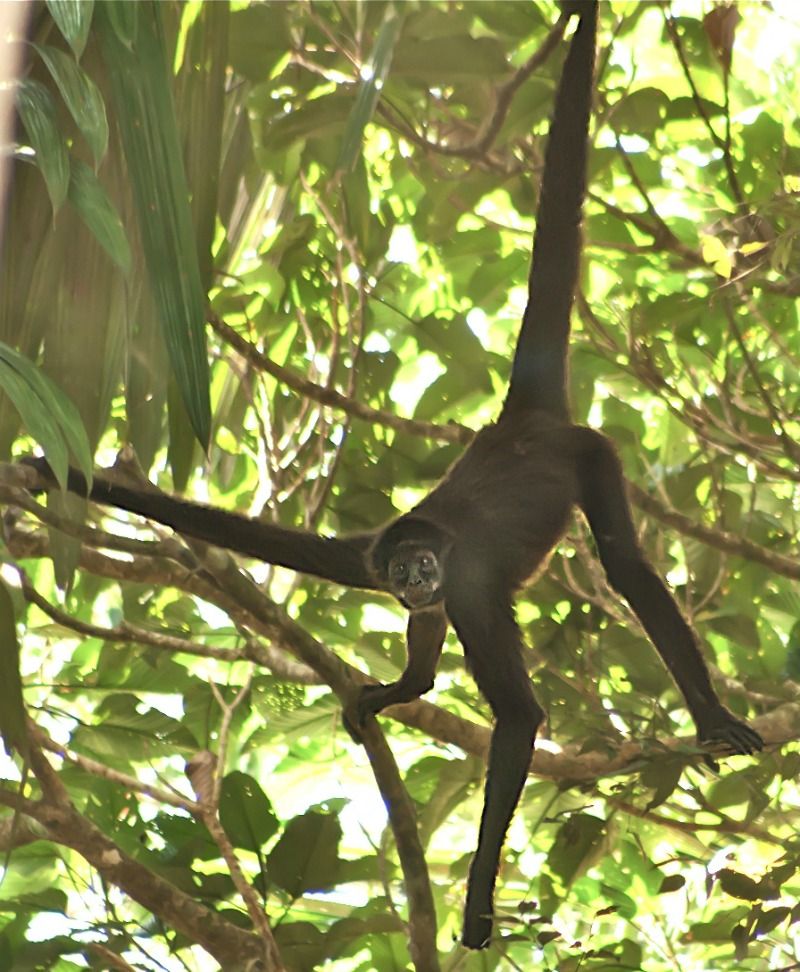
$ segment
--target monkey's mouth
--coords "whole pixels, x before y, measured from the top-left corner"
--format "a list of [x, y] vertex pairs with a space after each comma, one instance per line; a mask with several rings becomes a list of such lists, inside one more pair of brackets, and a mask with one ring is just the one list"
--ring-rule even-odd
[[398, 598], [401, 604], [410, 611], [418, 610], [429, 605], [441, 600], [444, 595], [441, 586], [430, 584], [420, 584], [422, 585], [411, 587], [406, 587], [402, 594]]
[[417, 609], [425, 606], [431, 603], [436, 592], [425, 585], [424, 587], [417, 587], [407, 588], [400, 599], [402, 604], [409, 609]]

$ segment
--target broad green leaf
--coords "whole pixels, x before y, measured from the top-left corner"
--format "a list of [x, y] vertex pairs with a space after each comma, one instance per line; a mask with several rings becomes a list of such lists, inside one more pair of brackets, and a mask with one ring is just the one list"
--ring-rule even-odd
[[283, 4], [255, 4], [233, 11], [231, 15], [229, 42], [229, 55], [230, 63], [236, 73], [253, 82], [265, 81], [281, 57], [285, 57], [290, 49], [291, 39], [287, 24], [287, 18]]
[[[66, 488], [66, 458], [62, 461], [62, 454], [66, 457], [65, 444], [69, 448], [90, 483], [92, 470], [92, 457], [86, 433], [76, 408], [64, 393], [35, 365], [15, 350], [0, 342], [0, 362], [7, 379], [12, 370], [30, 391], [30, 395], [23, 395], [22, 399], [28, 412], [24, 412], [13, 396], [9, 393], [31, 433], [43, 447], [61, 487]], [[49, 444], [36, 435], [26, 419], [31, 412], [49, 429], [55, 429], [55, 436], [48, 432]], [[57, 444], [51, 440], [57, 439]]]
[[27, 738], [25, 720], [25, 713], [19, 664], [20, 647], [17, 637], [15, 612], [11, 595], [5, 583], [0, 578], [0, 735], [7, 753], [17, 751], [24, 756], [27, 751]]
[[56, 111], [51, 94], [45, 86], [31, 78], [20, 82], [17, 97], [18, 110], [32, 147], [36, 154], [36, 162], [44, 178], [54, 211], [57, 212], [67, 195], [69, 183], [69, 159], [66, 143], [57, 123]]
[[587, 866], [587, 861], [596, 845], [604, 836], [606, 824], [601, 818], [585, 813], [573, 813], [561, 826], [548, 856], [549, 869], [560, 878], [564, 886], [568, 887], [572, 882]]
[[667, 116], [669, 101], [668, 96], [661, 90], [650, 87], [639, 89], [625, 96], [621, 103], [616, 106], [611, 116], [611, 122], [616, 132], [635, 134], [655, 131], [662, 125]]
[[195, 433], [204, 449], [209, 445], [210, 429], [209, 373], [204, 331], [205, 299], [202, 289], [180, 141], [175, 116], [159, 6], [149, 2], [138, 5], [137, 36], [130, 49], [121, 41], [107, 16], [106, 5], [98, 9], [98, 30], [109, 75], [133, 191], [148, 274], [161, 321], [172, 366]]
[[90, 29], [95, 0], [47, 0], [47, 6], [53, 18], [62, 34], [68, 42], [76, 58], [80, 59], [86, 44]]
[[423, 37], [405, 36], [395, 50], [393, 73], [440, 85], [475, 81], [479, 79], [484, 85], [488, 79], [501, 77], [510, 69], [501, 44], [492, 38], [486, 37], [477, 38], [456, 34], [451, 36], [429, 39]]
[[104, 13], [108, 18], [110, 24], [118, 40], [130, 49], [138, 37], [139, 21], [139, 11], [140, 3], [124, 2], [104, 3]]
[[101, 93], [93, 81], [80, 66], [72, 55], [47, 45], [34, 44], [33, 46], [42, 58], [55, 82], [73, 119], [89, 145], [97, 165], [102, 160], [107, 148], [109, 132], [104, 103]]
[[268, 799], [255, 779], [244, 773], [235, 771], [228, 774], [222, 781], [219, 812], [222, 825], [234, 846], [258, 853], [264, 843], [278, 830], [279, 824]]
[[76, 407], [69, 397], [58, 386], [42, 375], [49, 387], [49, 392], [54, 400], [56, 411], [56, 417], [70, 452], [87, 482], [91, 486], [93, 472], [93, 459], [91, 449], [81, 417]]
[[51, 407], [45, 404], [32, 386], [13, 364], [9, 363], [2, 351], [11, 350], [3, 348], [0, 352], [0, 386], [18, 412], [27, 431], [42, 447], [55, 477], [62, 489], [66, 489], [69, 459], [67, 447]]
[[336, 883], [340, 862], [338, 858], [338, 847], [341, 836], [341, 829], [338, 819], [333, 815], [310, 811], [290, 821], [268, 858], [269, 879], [295, 898], [308, 891], [325, 890]]
[[777, 894], [773, 888], [762, 888], [762, 882], [757, 882], [747, 875], [736, 871], [730, 868], [725, 868], [716, 872], [716, 877], [726, 894], [736, 898], [752, 901], [761, 900], [777, 897]]
[[73, 158], [71, 168], [71, 176], [69, 188], [69, 198], [97, 240], [114, 263], [126, 274], [130, 273], [132, 259], [130, 247], [121, 219], [102, 185], [91, 168], [79, 160]]
[[[271, 151], [285, 153], [296, 141], [306, 138], [323, 138], [338, 137], [351, 110], [352, 98], [338, 93], [334, 93], [319, 97], [299, 107], [289, 114], [275, 118], [271, 118], [265, 128], [261, 145]], [[251, 100], [257, 110], [258, 98], [255, 92]]]

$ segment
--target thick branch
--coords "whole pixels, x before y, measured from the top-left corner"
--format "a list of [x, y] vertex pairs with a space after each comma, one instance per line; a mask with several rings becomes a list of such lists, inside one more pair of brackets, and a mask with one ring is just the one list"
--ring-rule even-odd
[[439, 972], [440, 967], [436, 947], [437, 922], [426, 859], [420, 838], [415, 808], [402, 779], [392, 752], [380, 727], [374, 721], [362, 730], [362, 738], [378, 788], [386, 806], [402, 869], [409, 910], [409, 949], [416, 972]]

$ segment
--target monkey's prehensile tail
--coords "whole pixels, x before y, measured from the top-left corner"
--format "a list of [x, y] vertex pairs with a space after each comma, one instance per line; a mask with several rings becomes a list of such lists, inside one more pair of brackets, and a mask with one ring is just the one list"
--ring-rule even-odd
[[579, 268], [582, 208], [586, 184], [588, 130], [592, 97], [597, 19], [597, 2], [583, 2], [569, 8], [581, 16], [563, 67], [556, 97], [548, 139], [535, 229], [528, 298], [513, 363], [509, 389], [503, 413], [532, 409], [542, 409], [564, 419], [570, 418], [566, 386], [570, 317]]

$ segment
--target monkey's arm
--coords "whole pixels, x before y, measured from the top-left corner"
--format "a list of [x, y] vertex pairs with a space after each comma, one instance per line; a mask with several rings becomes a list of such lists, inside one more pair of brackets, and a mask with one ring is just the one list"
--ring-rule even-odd
[[390, 705], [415, 700], [432, 688], [447, 629], [448, 622], [443, 603], [433, 607], [410, 613], [407, 630], [407, 647], [408, 655], [406, 667], [399, 679], [393, 683], [364, 686], [355, 702], [355, 726], [348, 722], [348, 729], [357, 741], [358, 729], [368, 715], [373, 715]]
[[[348, 586], [381, 590], [381, 585], [368, 569], [367, 556], [372, 539], [368, 534], [342, 538], [326, 537], [249, 518], [243, 515], [175, 497], [150, 486], [140, 488], [119, 484], [101, 475], [93, 478], [90, 498], [95, 502], [123, 509], [154, 520], [190, 537], [273, 564]], [[86, 480], [80, 472], [71, 468], [69, 472], [68, 489], [82, 496], [87, 496]], [[25, 460], [54, 485], [52, 474], [45, 459]]]
[[495, 721], [490, 747], [483, 808], [477, 849], [470, 867], [462, 942], [469, 948], [482, 948], [488, 945], [492, 930], [493, 898], [501, 851], [509, 824], [519, 800], [529, 768], [536, 733], [544, 715], [535, 698], [522, 656], [522, 637], [514, 617], [509, 595], [497, 583], [498, 572], [487, 565], [472, 563], [467, 570], [459, 570], [453, 563], [448, 565], [449, 582], [446, 589], [447, 612], [463, 646], [468, 667], [491, 707]]
[[719, 700], [693, 632], [681, 614], [673, 598], [646, 558], [638, 543], [626, 495], [620, 463], [611, 444], [601, 434], [580, 429], [587, 446], [579, 462], [581, 504], [596, 539], [599, 554], [611, 585], [629, 602], [681, 690], [697, 727], [699, 742], [723, 742], [732, 752], [749, 754], [763, 747], [763, 741], [755, 730], [731, 714]]

